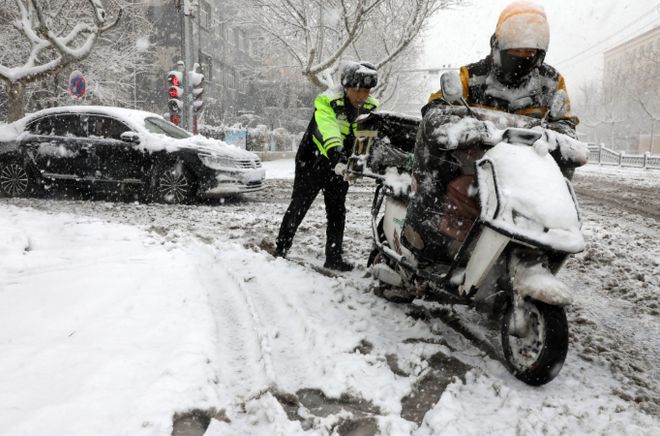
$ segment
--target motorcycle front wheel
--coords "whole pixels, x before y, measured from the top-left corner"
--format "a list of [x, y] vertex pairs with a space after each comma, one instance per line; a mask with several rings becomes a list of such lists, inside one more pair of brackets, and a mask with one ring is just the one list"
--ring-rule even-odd
[[547, 304], [536, 300], [528, 299], [522, 304], [526, 323], [524, 329], [512, 329], [515, 313], [513, 304], [509, 304], [502, 321], [501, 330], [503, 351], [505, 359], [510, 371], [515, 377], [532, 386], [539, 386], [547, 383], [556, 377], [560, 371], [567, 355], [569, 338], [567, 318], [564, 308]]

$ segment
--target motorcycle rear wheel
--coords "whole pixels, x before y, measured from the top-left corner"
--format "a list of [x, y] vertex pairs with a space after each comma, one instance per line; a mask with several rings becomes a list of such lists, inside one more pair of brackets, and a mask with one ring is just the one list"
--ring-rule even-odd
[[529, 385], [540, 386], [547, 383], [555, 378], [561, 370], [567, 354], [569, 337], [568, 332], [568, 324], [564, 308], [547, 304], [537, 300], [527, 299], [524, 304], [528, 326], [526, 333], [523, 337], [518, 337], [511, 334], [510, 326], [512, 325], [514, 313], [513, 304], [509, 304], [502, 321], [501, 327], [502, 343], [505, 360], [510, 371], [515, 377]]

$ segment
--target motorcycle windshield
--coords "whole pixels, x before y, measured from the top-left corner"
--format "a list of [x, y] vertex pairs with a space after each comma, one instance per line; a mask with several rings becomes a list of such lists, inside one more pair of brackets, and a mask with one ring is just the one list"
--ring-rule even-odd
[[477, 162], [477, 173], [481, 206], [481, 218], [494, 228], [524, 242], [536, 243], [558, 251], [573, 253], [583, 251], [585, 244], [578, 212], [570, 187], [553, 158], [549, 154], [538, 153], [532, 146], [514, 145], [502, 142], [486, 152], [483, 158]]

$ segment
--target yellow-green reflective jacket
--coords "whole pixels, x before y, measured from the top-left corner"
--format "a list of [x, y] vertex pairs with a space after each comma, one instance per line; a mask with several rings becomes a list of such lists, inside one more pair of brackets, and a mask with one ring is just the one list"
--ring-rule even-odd
[[379, 104], [375, 98], [369, 97], [359, 110], [351, 106], [343, 90], [329, 90], [316, 97], [314, 104], [314, 114], [306, 133], [301, 143], [298, 158], [304, 160], [312, 160], [323, 154], [328, 159], [328, 151], [334, 148], [341, 147], [349, 150], [352, 146], [351, 142], [354, 138], [357, 125], [356, 120], [358, 116], [375, 110]]

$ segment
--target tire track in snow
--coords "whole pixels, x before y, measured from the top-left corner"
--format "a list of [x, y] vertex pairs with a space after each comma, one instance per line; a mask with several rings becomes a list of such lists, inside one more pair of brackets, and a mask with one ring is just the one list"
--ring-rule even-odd
[[[579, 184], [587, 184], [588, 200], [582, 203], [588, 249], [569, 260], [563, 273], [576, 291], [576, 302], [568, 311], [572, 345], [584, 360], [607, 363], [615, 377], [624, 383], [619, 396], [654, 414], [660, 414], [660, 367], [657, 357], [660, 352], [657, 339], [660, 335], [660, 289], [658, 280], [660, 252], [657, 245], [658, 238], [657, 215], [657, 199], [649, 197], [649, 188], [634, 189], [610, 178], [591, 175], [585, 180], [579, 178], [578, 195], [584, 194], [585, 188]], [[649, 200], [640, 210], [644, 197]], [[625, 201], [626, 195], [635, 201]], [[655, 213], [647, 213], [655, 208]]]
[[[640, 202], [640, 203], [631, 202], [630, 199], [626, 199], [625, 196], [613, 196], [611, 197], [603, 196], [603, 192], [597, 189], [593, 189], [583, 186], [578, 185], [575, 190], [579, 200], [584, 197], [597, 204], [611, 206], [633, 214], [655, 219], [660, 221], [660, 208], [657, 204]], [[656, 196], [658, 192], [655, 192], [650, 195]]]
[[[319, 347], [324, 339], [323, 330], [313, 320], [323, 319], [318, 312], [308, 312], [310, 307], [296, 297], [298, 288], [309, 286], [309, 299], [315, 298], [313, 289], [317, 280], [324, 281], [329, 279], [316, 277], [303, 268], [288, 264], [283, 260], [265, 260], [251, 252], [245, 252], [245, 258], [239, 261], [246, 266], [255, 262], [254, 256], [258, 257], [257, 262], [262, 261], [266, 265], [260, 265], [258, 276], [247, 269], [237, 268], [230, 272], [234, 281], [239, 283], [242, 289], [251, 301], [251, 309], [260, 321], [262, 336], [268, 344], [270, 362], [274, 387], [286, 391], [297, 390], [313, 382], [309, 379], [310, 369], [323, 364], [324, 356], [318, 357]], [[328, 284], [321, 284], [319, 288], [328, 288]], [[288, 272], [283, 274], [283, 264]]]
[[[223, 385], [232, 398], [227, 398], [231, 403], [252, 395], [255, 388], [258, 390], [269, 386], [273, 379], [267, 340], [264, 340], [261, 323], [253, 309], [254, 305], [249, 294], [242, 288], [240, 283], [230, 274], [229, 269], [225, 267], [220, 253], [209, 245], [203, 245], [209, 255], [207, 260], [198, 266], [200, 282], [206, 290], [213, 315], [218, 349], [209, 351], [216, 361], [211, 363], [220, 377], [215, 383]], [[231, 369], [232, 373], [221, 373], [226, 369]]]

